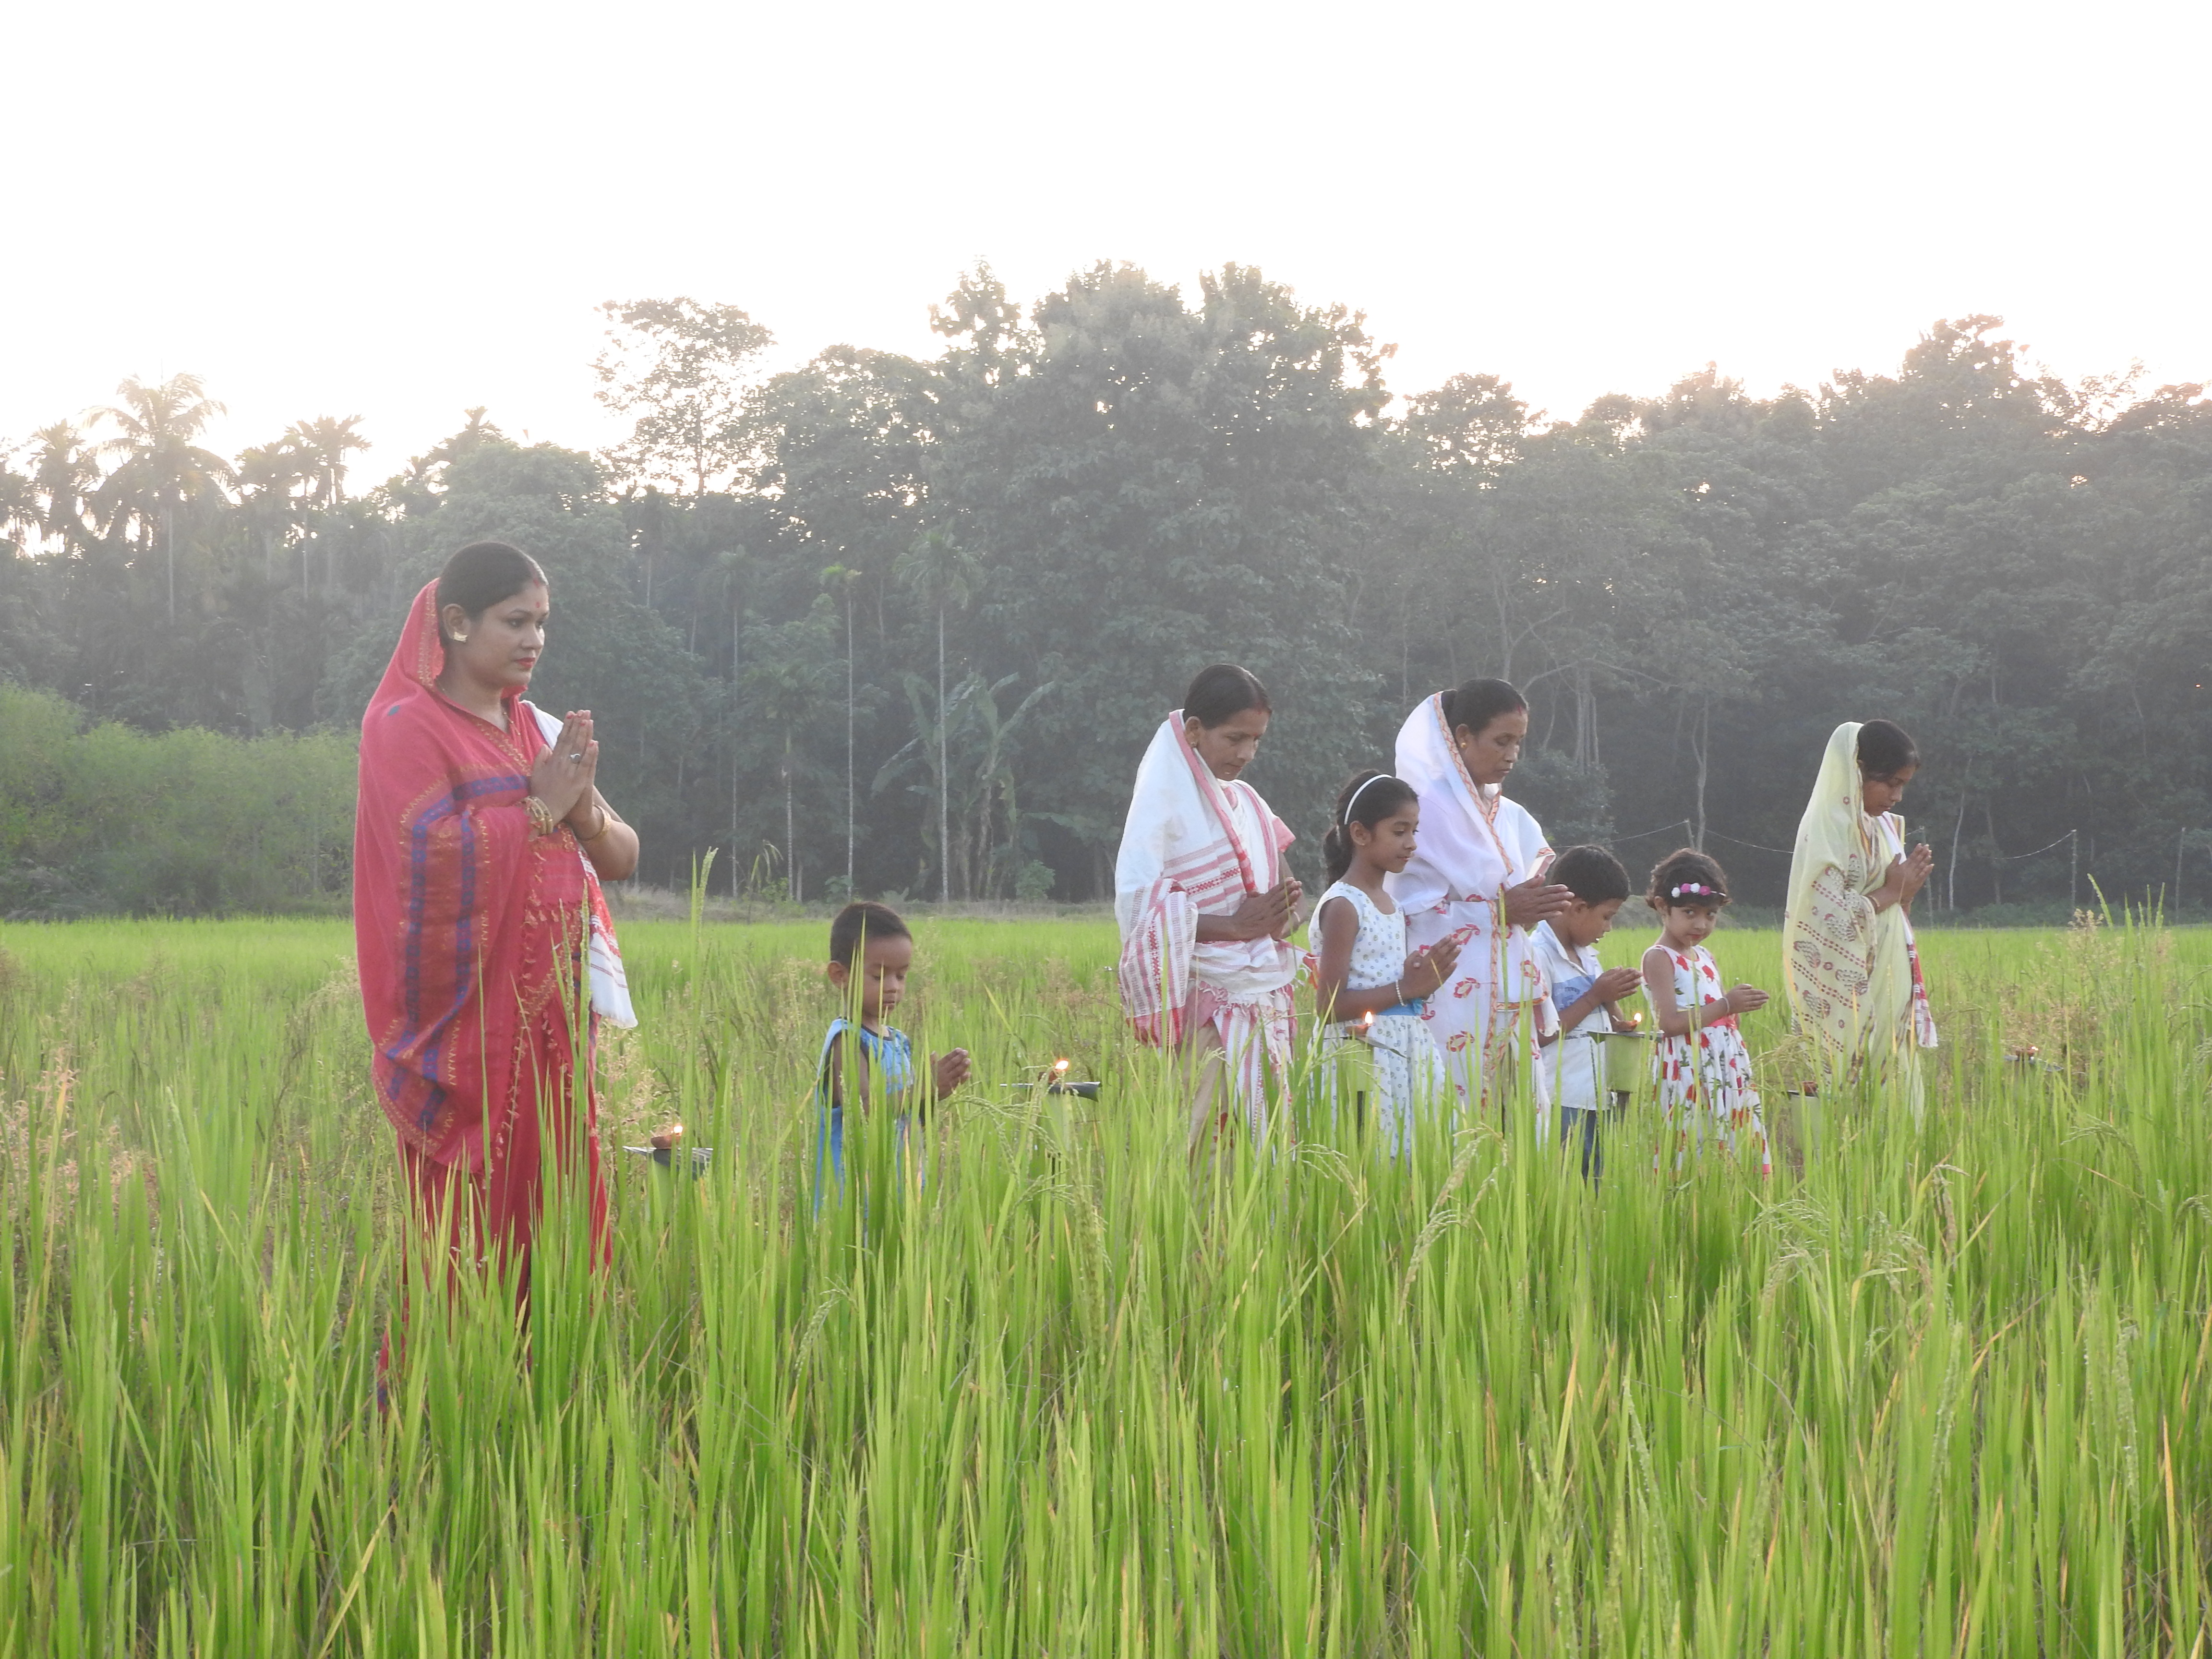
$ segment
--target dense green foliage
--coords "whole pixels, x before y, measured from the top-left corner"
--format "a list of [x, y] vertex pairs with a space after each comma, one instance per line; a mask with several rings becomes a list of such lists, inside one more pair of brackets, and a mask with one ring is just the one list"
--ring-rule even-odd
[[240, 738], [189, 726], [152, 734], [113, 720], [90, 725], [63, 698], [0, 684], [0, 914], [64, 915], [114, 908], [190, 915], [343, 908], [348, 902], [356, 766], [354, 742], [324, 730]]
[[[1471, 1127], [1386, 1164], [1343, 1122], [1232, 1164], [1210, 1203], [1185, 1171], [1176, 1092], [1126, 1037], [1109, 992], [1110, 927], [925, 924], [910, 1029], [976, 1051], [977, 1084], [930, 1122], [927, 1188], [898, 1188], [880, 1115], [854, 1134], [869, 1198], [807, 1219], [808, 1077], [825, 1018], [819, 929], [625, 929], [644, 1024], [602, 1049], [611, 1140], [679, 1115], [717, 1154], [707, 1180], [669, 1182], [622, 1157], [614, 1268], [587, 1289], [571, 1222], [540, 1258], [527, 1363], [493, 1286], [447, 1321], [422, 1313], [391, 1419], [370, 1407], [373, 1360], [395, 1278], [392, 1143], [375, 1107], [340, 923], [26, 926], [0, 932], [0, 1202], [11, 1242], [0, 1288], [0, 1655], [1127, 1654], [2198, 1654], [2207, 1643], [2212, 1250], [2203, 932], [1944, 933], [1927, 946], [1943, 1048], [1922, 1126], [1882, 1099], [1834, 1103], [1802, 1179], [1784, 1158], [1770, 1186], [1713, 1158], [1676, 1182], [1650, 1171], [1654, 1124], [1638, 1106], [1596, 1191], [1526, 1134]], [[1095, 1107], [1019, 1086], [1060, 1053], [1107, 1083]], [[1727, 968], [1772, 983], [1774, 936], [1729, 932], [1717, 944]], [[1748, 1022], [1754, 1048], [1779, 1037], [1771, 1012]]]
[[1621, 834], [1632, 863], [1678, 838], [1709, 838], [1752, 898], [1773, 899], [1821, 740], [1837, 720], [1889, 715], [1917, 732], [1929, 760], [1909, 810], [1940, 860], [1931, 905], [1966, 908], [2172, 887], [2212, 896], [2212, 407], [2197, 386], [2069, 386], [2034, 374], [1988, 317], [1936, 325], [1890, 375], [1854, 372], [1762, 402], [1709, 368], [1656, 398], [1606, 397], [1576, 419], [1547, 422], [1485, 374], [1394, 402], [1364, 322], [1230, 266], [1186, 294], [1126, 266], [1098, 265], [1024, 310], [980, 269], [933, 314], [946, 349], [931, 362], [839, 345], [794, 372], [756, 375], [767, 334], [738, 311], [681, 300], [611, 302], [600, 394], [636, 425], [605, 458], [511, 441], [483, 416], [365, 495], [346, 495], [356, 422], [311, 421], [229, 464], [194, 445], [210, 411], [197, 381], [136, 386], [94, 432], [49, 427], [0, 469], [0, 674], [149, 731], [191, 723], [239, 734], [351, 724], [391, 643], [404, 599], [464, 540], [500, 533], [537, 552], [555, 575], [556, 630], [540, 695], [599, 714], [607, 791], [644, 831], [646, 878], [676, 883], [709, 845], [727, 881], [790, 881], [817, 897], [846, 875], [848, 792], [859, 890], [961, 896], [1103, 893], [1135, 756], [1202, 661], [1243, 659], [1275, 689], [1279, 713], [1254, 777], [1308, 844], [1345, 770], [1380, 757], [1411, 699], [1476, 672], [1508, 675], [1532, 693], [1537, 743], [1515, 786], [1561, 841]]

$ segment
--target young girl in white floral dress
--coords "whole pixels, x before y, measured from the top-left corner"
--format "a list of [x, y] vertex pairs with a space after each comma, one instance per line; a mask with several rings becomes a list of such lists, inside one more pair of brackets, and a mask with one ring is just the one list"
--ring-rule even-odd
[[[1723, 990], [1717, 965], [1705, 945], [1729, 898], [1725, 875], [1715, 860], [1685, 848], [1668, 856], [1654, 869], [1648, 900], [1662, 919], [1662, 934], [1642, 958], [1644, 984], [1662, 1037], [1652, 1061], [1659, 1098], [1675, 1147], [1674, 1169], [1680, 1171], [1694, 1143], [1701, 1150], [1706, 1135], [1763, 1177], [1771, 1176], [1771, 1158], [1748, 1050], [1738, 1028], [1738, 1016], [1765, 1006], [1769, 994], [1743, 982]], [[1655, 1149], [1654, 1170], [1660, 1168], [1664, 1146]]]
[[1322, 844], [1330, 884], [1316, 906], [1310, 933], [1314, 952], [1322, 1073], [1332, 1099], [1347, 1045], [1364, 1041], [1371, 1054], [1376, 1123], [1382, 1144], [1395, 1156], [1407, 1146], [1415, 1113], [1453, 1100], [1449, 1074], [1421, 1018], [1422, 999], [1444, 982], [1455, 964], [1459, 946], [1450, 939], [1408, 953], [1406, 917], [1383, 888], [1385, 875], [1402, 871], [1416, 849], [1419, 801], [1412, 787], [1395, 776], [1370, 770], [1355, 775], [1341, 792]]

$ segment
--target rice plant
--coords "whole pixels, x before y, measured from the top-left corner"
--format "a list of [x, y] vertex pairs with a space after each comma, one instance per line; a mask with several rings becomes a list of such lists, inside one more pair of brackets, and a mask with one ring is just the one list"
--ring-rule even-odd
[[[881, 1113], [850, 1123], [848, 1191], [812, 1215], [811, 1068], [829, 1015], [820, 927], [636, 924], [623, 933], [643, 1025], [602, 1042], [599, 1073], [611, 1148], [677, 1119], [714, 1158], [697, 1181], [617, 1152], [615, 1266], [592, 1276], [575, 1224], [549, 1226], [526, 1334], [495, 1282], [413, 1312], [387, 1414], [374, 1408], [374, 1360], [399, 1281], [395, 1155], [373, 1101], [343, 923], [117, 923], [10, 927], [0, 939], [0, 1195], [13, 1244], [0, 1280], [0, 1655], [2200, 1654], [2207, 1644], [2212, 1136], [2207, 1136], [2209, 935], [2124, 921], [2055, 933], [1935, 933], [1924, 945], [1944, 1033], [1921, 1123], [1881, 1097], [1787, 1102], [1797, 1066], [1774, 1013], [1750, 1023], [1784, 1147], [1771, 1183], [1709, 1157], [1680, 1177], [1650, 1169], [1658, 1128], [1640, 1101], [1613, 1127], [1601, 1185], [1534, 1139], [1526, 1114], [1430, 1126], [1404, 1160], [1382, 1157], [1354, 1111], [1295, 1105], [1286, 1132], [1193, 1178], [1172, 1071], [1126, 1039], [1112, 994], [1110, 924], [921, 922], [916, 992], [901, 1014], [920, 1043], [973, 1049], [978, 1079], [897, 1160]], [[1716, 946], [1729, 971], [1777, 985], [1774, 936], [1730, 932]], [[1042, 1086], [1058, 1060], [1104, 1085], [1095, 1103]]]

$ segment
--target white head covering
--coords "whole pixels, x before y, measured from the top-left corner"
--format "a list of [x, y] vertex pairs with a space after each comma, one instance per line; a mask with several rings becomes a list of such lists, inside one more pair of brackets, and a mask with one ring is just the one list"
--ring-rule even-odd
[[[1230, 914], [1250, 894], [1269, 890], [1281, 880], [1281, 849], [1291, 837], [1249, 784], [1217, 780], [1193, 750], [1184, 733], [1182, 710], [1175, 710], [1157, 731], [1139, 765], [1115, 866], [1115, 908], [1126, 948], [1149, 935], [1158, 908], [1170, 893], [1194, 915]], [[1297, 968], [1297, 953], [1280, 939], [1195, 942], [1183, 938], [1180, 921], [1158, 947], [1187, 962], [1190, 970], [1239, 1001], [1262, 996], [1290, 982]], [[1141, 982], [1162, 976], [1158, 963], [1125, 961], [1125, 1000], [1142, 997]]]
[[1875, 849], [1866, 830], [1863, 775], [1857, 761], [1857, 738], [1862, 723], [1847, 721], [1836, 726], [1826, 747], [1813, 793], [1801, 820], [1794, 849], [1788, 905], [1790, 913], [1800, 912], [1821, 868], [1832, 867], [1843, 871], [1850, 891], [1868, 892]]
[[1467, 773], [1444, 711], [1445, 692], [1424, 699], [1407, 716], [1396, 741], [1396, 774], [1418, 793], [1421, 804], [1417, 853], [1404, 872], [1389, 878], [1390, 893], [1408, 910], [1425, 909], [1449, 897], [1495, 897], [1503, 888], [1527, 880], [1541, 868], [1549, 851], [1534, 817], [1497, 789], [1477, 787]]

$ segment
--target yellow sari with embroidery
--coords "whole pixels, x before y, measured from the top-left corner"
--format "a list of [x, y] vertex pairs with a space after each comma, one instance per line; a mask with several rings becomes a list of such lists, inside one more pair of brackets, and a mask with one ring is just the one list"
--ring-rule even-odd
[[1826, 1089], [1859, 1078], [1889, 1079], [1904, 1094], [1917, 1117], [1924, 1094], [1917, 1050], [1938, 1043], [1909, 916], [1901, 905], [1877, 910], [1871, 896], [1883, 886], [1891, 862], [1904, 853], [1902, 823], [1896, 814], [1867, 815], [1857, 755], [1858, 722], [1846, 722], [1832, 732], [1794, 848], [1784, 939], [1789, 994], [1796, 1027], [1813, 1043]]

